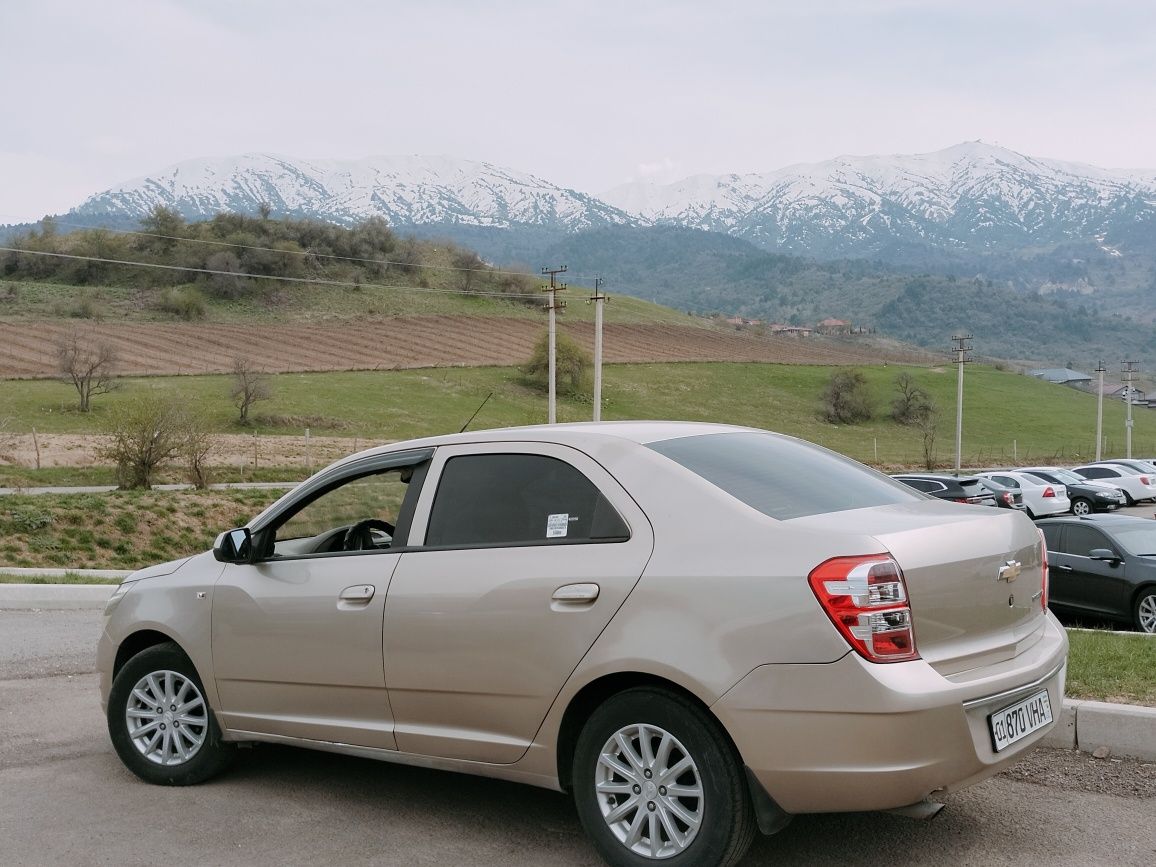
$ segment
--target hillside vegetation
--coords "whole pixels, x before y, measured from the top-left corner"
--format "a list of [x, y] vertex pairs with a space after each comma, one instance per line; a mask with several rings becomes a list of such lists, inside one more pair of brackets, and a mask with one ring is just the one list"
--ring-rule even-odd
[[[528, 264], [502, 269], [483, 261], [476, 252], [442, 239], [420, 240], [394, 232], [382, 219], [371, 219], [351, 229], [313, 221], [221, 214], [205, 222], [188, 223], [169, 209], [157, 208], [132, 232], [58, 226], [51, 219], [4, 242], [6, 246], [29, 252], [0, 252], [0, 315], [7, 318], [136, 321], [274, 322], [395, 316], [456, 315], [530, 318], [541, 317], [543, 281]], [[705, 321], [633, 298], [617, 298], [604, 311], [607, 322], [652, 322], [707, 326]], [[593, 319], [592, 307], [581, 302], [590, 292], [575, 285], [567, 311], [568, 318], [584, 322]], [[137, 262], [164, 267], [144, 267], [115, 262]], [[74, 260], [40, 253], [80, 257]]]
[[[571, 235], [549, 247], [543, 254], [582, 270], [601, 272], [632, 295], [699, 314], [727, 313], [799, 325], [812, 325], [828, 317], [839, 318], [924, 347], [947, 350], [951, 334], [974, 334], [977, 352], [991, 358], [1032, 359], [1049, 368], [1071, 362], [1080, 368], [1093, 368], [1100, 357], [1112, 363], [1124, 358], [1141, 360], [1146, 370], [1156, 366], [1156, 346], [1151, 339], [1150, 310], [1156, 306], [1156, 286], [1133, 288], [1123, 301], [1104, 292], [1081, 294], [1068, 290], [1046, 295], [1026, 290], [1006, 260], [992, 272], [981, 259], [945, 263], [934, 274], [868, 260], [821, 262], [764, 251], [743, 240], [715, 233], [672, 227], [639, 228], [611, 227]], [[1080, 278], [1079, 250], [1069, 250], [1072, 258], [1053, 268], [1055, 280], [1075, 284]], [[1110, 286], [1115, 277], [1100, 275]]]

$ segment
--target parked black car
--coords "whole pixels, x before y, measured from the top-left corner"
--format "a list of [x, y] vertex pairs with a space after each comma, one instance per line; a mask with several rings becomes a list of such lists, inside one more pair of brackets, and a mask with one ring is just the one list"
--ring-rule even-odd
[[1066, 486], [1071, 505], [1070, 509], [1073, 515], [1086, 515], [1095, 512], [1110, 511], [1126, 505], [1126, 498], [1119, 489], [1086, 479], [1067, 469], [1055, 467], [1034, 467], [1018, 469], [1024, 474], [1032, 476], [1050, 484], [1058, 484]]
[[921, 473], [894, 474], [893, 478], [906, 484], [911, 487], [941, 499], [957, 502], [993, 506], [997, 505], [995, 494], [983, 485], [983, 480], [970, 476], [955, 476], [944, 474]]
[[1116, 620], [1129, 622], [1142, 632], [1156, 633], [1156, 521], [1127, 515], [1091, 515], [1082, 517], [1060, 517], [1044, 519], [1037, 522], [1046, 539], [1050, 577], [1049, 605], [1057, 610], [1099, 615]]

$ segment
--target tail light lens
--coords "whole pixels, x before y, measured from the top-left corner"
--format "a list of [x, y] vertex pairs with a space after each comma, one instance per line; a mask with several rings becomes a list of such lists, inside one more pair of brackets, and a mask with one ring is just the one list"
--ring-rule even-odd
[[1148, 478], [1149, 477], [1141, 475], [1143, 476], [1140, 476], [1141, 483], [1145, 485], [1149, 485], [1150, 483]]
[[1042, 531], [1037, 526], [1037, 532], [1040, 538], [1040, 551], [1042, 568], [1041, 581], [1041, 600], [1042, 610], [1046, 612], [1048, 607], [1049, 587], [1050, 580], [1047, 555], [1047, 548], [1046, 539]]
[[897, 563], [887, 553], [867, 556], [834, 558], [821, 564], [812, 571], [808, 578], [811, 587], [822, 607], [840, 633], [857, 653], [869, 661], [878, 663], [907, 661], [919, 658], [915, 643], [912, 618], [905, 580]]
[[1045, 498], [1054, 498], [1055, 494], [1054, 489], [1050, 487], [1046, 487], [1042, 495]]

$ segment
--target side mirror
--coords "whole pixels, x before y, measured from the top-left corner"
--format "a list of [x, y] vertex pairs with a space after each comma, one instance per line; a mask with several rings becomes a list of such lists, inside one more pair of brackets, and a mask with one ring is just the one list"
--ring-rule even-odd
[[1109, 549], [1099, 548], [1090, 550], [1088, 556], [1092, 559], [1105, 561], [1118, 562], [1120, 559], [1116, 553]]
[[227, 563], [247, 563], [251, 561], [252, 549], [252, 540], [251, 531], [246, 526], [221, 533], [217, 538], [213, 547], [213, 554], [216, 560]]

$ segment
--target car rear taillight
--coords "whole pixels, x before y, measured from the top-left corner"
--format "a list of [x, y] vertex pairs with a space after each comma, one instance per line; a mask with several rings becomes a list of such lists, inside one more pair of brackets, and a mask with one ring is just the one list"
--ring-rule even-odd
[[1145, 485], [1149, 485], [1150, 483], [1148, 478], [1149, 477], [1141, 475], [1143, 476], [1140, 476], [1141, 483]]
[[1054, 489], [1050, 487], [1046, 487], [1042, 495], [1045, 498], [1054, 498], [1055, 494]]
[[1003, 501], [1009, 506], [1014, 505], [1014, 498], [1011, 492], [1006, 492], [1002, 494]]
[[905, 581], [898, 564], [887, 554], [865, 556], [833, 558], [819, 565], [810, 573], [808, 580], [822, 607], [837, 629], [857, 653], [871, 662], [897, 662], [920, 658], [915, 645], [912, 618]]
[[956, 498], [952, 501], [958, 503], [969, 503], [969, 499], [967, 498]]
[[1041, 600], [1042, 610], [1046, 612], [1048, 607], [1049, 585], [1050, 579], [1048, 565], [1046, 539], [1042, 531], [1037, 526], [1037, 532], [1040, 538], [1040, 549], [1042, 569], [1041, 580]]

